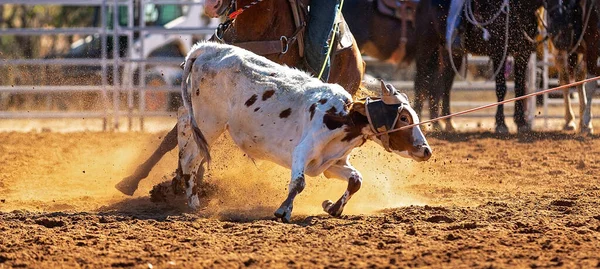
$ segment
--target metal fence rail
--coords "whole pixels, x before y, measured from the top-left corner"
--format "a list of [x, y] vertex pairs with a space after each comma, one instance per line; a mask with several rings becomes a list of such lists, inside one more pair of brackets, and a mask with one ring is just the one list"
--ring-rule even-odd
[[[133, 77], [137, 72], [141, 78], [146, 76], [146, 65], [151, 64], [171, 65], [176, 66], [181, 62], [183, 58], [170, 58], [164, 57], [158, 58], [136, 57], [131, 56], [134, 49], [141, 50], [141, 55], [145, 54], [143, 41], [138, 43], [139, 47], [134, 48], [134, 35], [142, 36], [156, 34], [176, 36], [202, 34], [206, 35], [214, 33], [215, 27], [196, 26], [192, 27], [176, 27], [169, 29], [159, 27], [145, 26], [145, 16], [140, 15], [139, 26], [135, 26], [133, 15], [134, 0], [30, 0], [26, 1], [18, 0], [0, 0], [0, 4], [52, 5], [73, 6], [96, 6], [100, 8], [100, 27], [39, 28], [0, 29], [0, 36], [16, 35], [20, 36], [83, 35], [99, 35], [101, 42], [101, 58], [38, 59], [5, 59], [0, 62], [0, 66], [6, 67], [23, 66], [81, 66], [100, 67], [101, 84], [97, 86], [73, 85], [56, 86], [36, 85], [0, 85], [0, 93], [13, 94], [42, 94], [80, 92], [93, 92], [102, 94], [103, 112], [91, 111], [70, 112], [48, 111], [0, 111], [0, 118], [64, 118], [91, 117], [103, 119], [103, 129], [118, 129], [121, 115], [125, 115], [129, 120], [129, 128], [132, 129], [132, 117], [140, 117], [143, 130], [143, 118], [147, 116], [173, 115], [168, 111], [161, 112], [145, 111], [144, 96], [147, 90], [151, 92], [161, 91], [174, 92], [179, 90], [175, 87], [146, 87], [144, 79], [138, 84], [133, 83]], [[151, 4], [171, 4], [187, 6], [189, 11], [191, 6], [203, 6], [205, 1], [197, 0], [139, 0], [141, 8]], [[118, 24], [119, 10], [116, 6], [127, 6], [128, 20], [124, 28]], [[118, 36], [126, 36], [129, 44], [126, 55], [122, 58], [118, 53], [119, 49]], [[120, 106], [120, 97], [123, 92], [127, 94], [127, 110], [123, 112]], [[108, 56], [107, 45], [109, 35], [113, 38], [113, 54]], [[113, 8], [113, 25], [108, 25], [108, 16], [107, 9]], [[134, 110], [134, 93], [140, 94], [138, 111]], [[113, 79], [111, 84], [108, 78], [112, 75]], [[113, 68], [110, 75], [109, 67]], [[110, 93], [113, 98], [109, 100]]]

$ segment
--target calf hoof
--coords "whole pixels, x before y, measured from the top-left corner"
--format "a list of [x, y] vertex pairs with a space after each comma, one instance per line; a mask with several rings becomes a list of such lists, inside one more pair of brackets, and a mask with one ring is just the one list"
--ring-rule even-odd
[[324, 200], [322, 204], [323, 210], [327, 213], [332, 216], [337, 217], [341, 216], [342, 211], [341, 204], [339, 203], [334, 203], [330, 200]]
[[291, 209], [286, 207], [283, 207], [283, 206], [278, 209], [274, 212], [275, 217], [282, 220], [282, 222], [286, 223], [290, 223], [291, 217]]
[[507, 134], [509, 133], [508, 126], [507, 128], [506, 124], [502, 123], [503, 124], [497, 124], [495, 128], [495, 132], [498, 134]]
[[127, 177], [115, 185], [115, 188], [124, 194], [130, 196], [132, 196], [137, 189], [138, 187], [138, 183], [136, 182], [131, 182], [136, 180], [130, 177]]

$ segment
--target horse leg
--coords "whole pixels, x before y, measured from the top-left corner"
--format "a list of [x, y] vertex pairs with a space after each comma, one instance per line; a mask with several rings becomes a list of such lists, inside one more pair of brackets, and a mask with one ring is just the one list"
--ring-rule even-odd
[[[506, 83], [506, 79], [504, 75], [505, 71], [505, 61], [502, 62], [501, 55], [492, 56], [493, 65], [495, 70], [500, 69], [497, 76], [495, 77], [497, 101], [500, 102], [504, 100], [506, 95], [507, 90]], [[499, 134], [505, 134], [509, 132], [508, 128], [505, 122], [504, 109], [504, 104], [497, 105], [497, 111], [495, 117], [495, 132]]]
[[[442, 116], [445, 116], [451, 114], [450, 99], [451, 88], [452, 88], [454, 78], [456, 74], [452, 68], [443, 68], [441, 76], [441, 82], [443, 91], [442, 96]], [[454, 50], [452, 57], [455, 64], [458, 67], [462, 66], [463, 54], [462, 50]], [[445, 119], [445, 132], [452, 132], [456, 131], [454, 124], [451, 118], [447, 118], [449, 119]]]
[[[572, 63], [570, 55], [565, 62], [566, 52], [560, 52], [556, 57], [557, 66], [559, 74], [559, 85], [564, 85], [572, 82], [571, 78], [575, 71], [575, 66], [577, 62], [577, 59]], [[574, 114], [569, 96], [570, 89], [563, 89], [563, 97], [565, 112], [564, 116], [565, 122], [563, 129], [568, 131], [575, 130], [576, 125], [574, 119]], [[575, 65], [571, 64], [575, 62]]]
[[418, 57], [416, 65], [417, 65], [417, 69], [414, 82], [414, 88], [415, 94], [413, 107], [418, 116], [421, 117], [422, 115], [423, 104], [426, 99], [428, 88], [428, 84], [432, 82], [430, 82], [434, 72], [433, 70], [428, 68], [430, 59], [425, 57]]
[[[440, 74], [444, 72], [439, 69], [449, 69], [446, 65], [439, 66], [441, 54], [439, 50], [435, 50], [431, 56], [430, 54], [428, 61], [426, 62], [427, 66], [426, 68], [429, 73], [424, 73], [430, 75], [425, 79], [426, 81], [424, 87], [425, 91], [420, 94], [422, 94], [421, 98], [428, 100], [429, 114], [429, 119], [434, 119], [439, 117], [439, 105], [441, 97], [445, 91], [445, 89], [442, 89], [440, 81]], [[442, 127], [439, 121], [432, 122], [432, 129], [437, 130], [442, 130]]]
[[441, 40], [438, 31], [440, 19], [436, 17], [436, 9], [428, 3], [421, 2], [425, 4], [418, 6], [415, 26], [416, 28], [415, 32], [418, 33], [416, 37], [416, 73], [414, 81], [414, 87], [415, 95], [413, 108], [420, 118], [422, 115], [423, 104], [430, 94], [431, 86], [435, 80], [436, 75], [438, 68], [439, 60], [437, 57], [438, 48], [441, 44]]
[[[580, 125], [580, 133], [585, 134], [593, 134], [592, 117], [592, 102], [597, 86], [597, 81], [593, 81], [585, 84], [580, 94], [580, 116], [581, 120]], [[593, 23], [590, 27], [592, 30], [587, 29], [588, 34], [585, 39], [588, 46], [586, 52], [585, 56], [586, 68], [588, 73], [588, 77], [592, 77], [600, 75], [600, 69], [597, 65], [597, 60], [600, 52], [597, 49], [599, 44], [597, 37], [598, 31], [597, 24]], [[583, 93], [586, 95], [581, 95]]]
[[123, 179], [115, 185], [115, 188], [120, 191], [124, 194], [131, 196], [137, 190], [139, 183], [142, 179], [146, 178], [151, 170], [156, 164], [165, 154], [173, 149], [177, 146], [177, 125], [175, 125], [167, 134], [159, 146], [147, 160], [136, 168], [135, 172], [131, 175]]
[[[591, 112], [592, 104], [592, 100], [596, 90], [597, 86], [597, 81], [593, 81], [585, 84], [582, 88], [579, 94], [580, 102], [580, 133], [585, 134], [593, 134], [592, 117], [592, 110]], [[588, 76], [589, 79], [594, 76]]]
[[324, 211], [328, 213], [329, 215], [339, 217], [342, 213], [346, 204], [350, 199], [360, 188], [362, 184], [362, 177], [360, 173], [353, 167], [348, 163], [348, 157], [346, 160], [340, 161], [333, 165], [324, 172], [324, 175], [328, 178], [335, 178], [344, 180], [348, 182], [347, 188], [342, 197], [338, 199], [335, 203], [329, 200], [325, 200], [322, 204]]
[[[520, 97], [526, 94], [526, 82], [527, 64], [529, 55], [528, 53], [519, 53], [513, 55], [515, 63], [515, 97]], [[515, 102], [514, 116], [514, 120], [517, 125], [518, 131], [519, 133], [523, 132], [527, 132], [531, 131], [531, 127], [529, 123], [526, 118], [526, 100], [519, 100]]]

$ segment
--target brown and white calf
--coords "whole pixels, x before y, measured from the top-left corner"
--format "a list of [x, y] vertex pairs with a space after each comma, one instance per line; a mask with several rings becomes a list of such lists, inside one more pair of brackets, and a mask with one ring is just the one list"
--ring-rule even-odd
[[289, 223], [295, 196], [302, 192], [305, 186], [305, 175], [317, 176], [323, 173], [326, 177], [343, 179], [348, 182], [347, 190], [337, 202], [324, 201], [323, 206], [325, 211], [334, 216], [339, 216], [350, 198], [361, 187], [362, 176], [349, 162], [349, 155], [353, 149], [362, 145], [368, 138], [376, 141], [389, 151], [423, 162], [431, 157], [431, 149], [418, 126], [381, 136], [375, 135], [375, 131], [387, 130], [418, 122], [417, 115], [410, 106], [406, 95], [398, 93], [391, 85], [382, 85], [383, 97], [353, 102], [351, 97], [340, 85], [324, 83], [302, 71], [279, 65], [243, 49], [232, 46], [208, 42], [197, 43], [185, 59], [182, 93], [185, 108], [180, 111], [178, 139], [180, 151], [180, 164], [186, 183], [186, 193], [190, 207], [195, 208], [200, 205], [194, 179], [198, 170], [202, 171], [202, 163], [209, 158], [209, 147], [223, 132], [228, 131], [233, 141], [251, 158], [269, 160], [292, 170], [288, 197], [275, 212], [275, 216]]

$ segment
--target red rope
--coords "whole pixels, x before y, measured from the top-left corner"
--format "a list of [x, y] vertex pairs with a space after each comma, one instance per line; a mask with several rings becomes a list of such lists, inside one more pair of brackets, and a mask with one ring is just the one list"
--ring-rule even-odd
[[394, 132], [433, 122], [449, 118], [454, 116], [458, 116], [499, 105], [520, 100], [558, 90], [566, 89], [571, 87], [580, 85], [586, 83], [595, 81], [600, 80], [600, 76], [595, 77], [572, 83], [541, 91], [502, 101], [481, 106], [455, 113], [433, 119], [428, 120], [417, 123], [386, 131], [374, 134], [376, 135], [380, 135]]
[[265, 0], [255, 0], [249, 4], [235, 11], [228, 15], [228, 18], [231, 20], [235, 19], [235, 18], [249, 8]]

